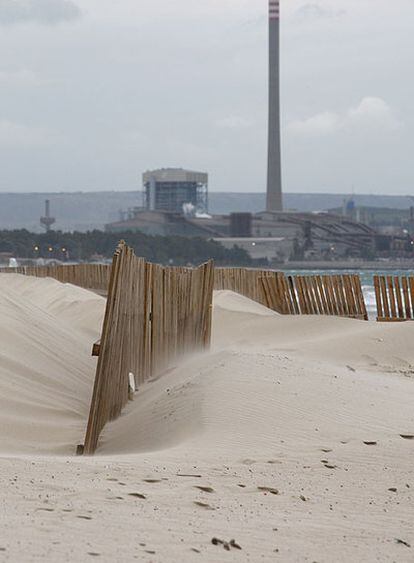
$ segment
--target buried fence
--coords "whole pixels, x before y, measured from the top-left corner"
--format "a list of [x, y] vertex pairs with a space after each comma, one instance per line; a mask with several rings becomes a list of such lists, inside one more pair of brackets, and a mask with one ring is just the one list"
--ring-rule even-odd
[[364, 300], [360, 279], [358, 275], [287, 276], [281, 272], [266, 270], [255, 270], [240, 268], [215, 268], [215, 289], [229, 289], [256, 301], [277, 312], [287, 315], [333, 315], [368, 320], [367, 310]]
[[273, 276], [267, 276], [260, 279], [265, 297], [265, 304], [270, 308], [282, 314], [290, 315], [330, 315], [354, 318], [368, 321], [368, 316], [361, 285], [359, 275], [286, 276], [280, 273]]
[[93, 454], [97, 447], [99, 435], [107, 422], [118, 417], [128, 400], [130, 391], [145, 381], [172, 366], [177, 358], [183, 354], [208, 347], [210, 343], [214, 263], [209, 262], [195, 269], [164, 267], [149, 263], [135, 256], [134, 251], [121, 242], [114, 256], [100, 345], [94, 349], [99, 356], [83, 453]]
[[63, 283], [68, 283], [89, 289], [101, 292], [106, 292], [108, 287], [111, 273], [111, 266], [103, 264], [86, 264], [63, 265], [53, 266], [26, 266], [7, 268], [0, 268], [0, 273], [12, 273], [45, 278], [48, 277], [55, 279]]
[[270, 270], [263, 270], [243, 268], [215, 268], [214, 273], [214, 290], [231, 290], [257, 302], [267, 306], [266, 296], [264, 294], [260, 279], [264, 277], [271, 277], [278, 273]]
[[374, 285], [377, 309], [377, 320], [381, 322], [394, 322], [405, 321], [414, 319], [414, 277], [408, 276], [377, 276], [374, 276]]

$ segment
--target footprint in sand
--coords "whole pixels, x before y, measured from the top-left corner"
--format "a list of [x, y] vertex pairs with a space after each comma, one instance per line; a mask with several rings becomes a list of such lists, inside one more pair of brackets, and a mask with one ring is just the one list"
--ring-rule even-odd
[[243, 460], [240, 462], [244, 465], [252, 465], [257, 463], [256, 460], [250, 459], [248, 458]]

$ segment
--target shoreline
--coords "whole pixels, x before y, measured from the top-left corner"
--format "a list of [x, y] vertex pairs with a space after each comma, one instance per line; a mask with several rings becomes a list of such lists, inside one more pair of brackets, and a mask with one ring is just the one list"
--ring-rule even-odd
[[396, 261], [391, 262], [373, 261], [350, 262], [344, 261], [333, 262], [327, 261], [315, 261], [311, 262], [307, 261], [299, 262], [293, 261], [286, 264], [275, 265], [274, 269], [283, 271], [302, 270], [339, 270], [344, 271], [357, 270], [355, 271], [363, 270], [376, 272], [383, 271], [403, 270], [414, 271], [414, 261], [408, 261], [404, 262]]

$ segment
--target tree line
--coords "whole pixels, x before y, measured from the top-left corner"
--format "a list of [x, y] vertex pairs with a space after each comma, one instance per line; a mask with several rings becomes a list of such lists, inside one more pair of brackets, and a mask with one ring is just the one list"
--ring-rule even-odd
[[120, 239], [124, 239], [137, 255], [150, 261], [162, 264], [185, 265], [195, 265], [213, 258], [218, 265], [245, 266], [253, 265], [253, 261], [245, 250], [235, 246], [229, 250], [218, 242], [200, 238], [150, 236], [138, 232], [112, 233], [96, 230], [83, 233], [79, 232], [65, 233], [58, 231], [53, 231], [38, 234], [23, 230], [0, 230], [0, 253], [11, 254], [14, 258], [31, 259], [51, 259], [65, 261], [86, 261], [111, 258]]

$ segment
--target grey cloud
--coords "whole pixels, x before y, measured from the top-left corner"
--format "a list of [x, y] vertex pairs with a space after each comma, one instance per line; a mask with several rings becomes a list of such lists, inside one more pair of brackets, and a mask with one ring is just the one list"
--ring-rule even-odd
[[298, 18], [303, 19], [329, 19], [338, 18], [346, 14], [346, 10], [337, 10], [324, 7], [317, 3], [308, 3], [303, 5], [297, 10], [296, 14]]
[[0, 0], [0, 25], [12, 25], [22, 23], [30, 23], [30, 22], [49, 25], [53, 25], [63, 22], [72, 21], [80, 18], [81, 12], [78, 6], [71, 0]]

